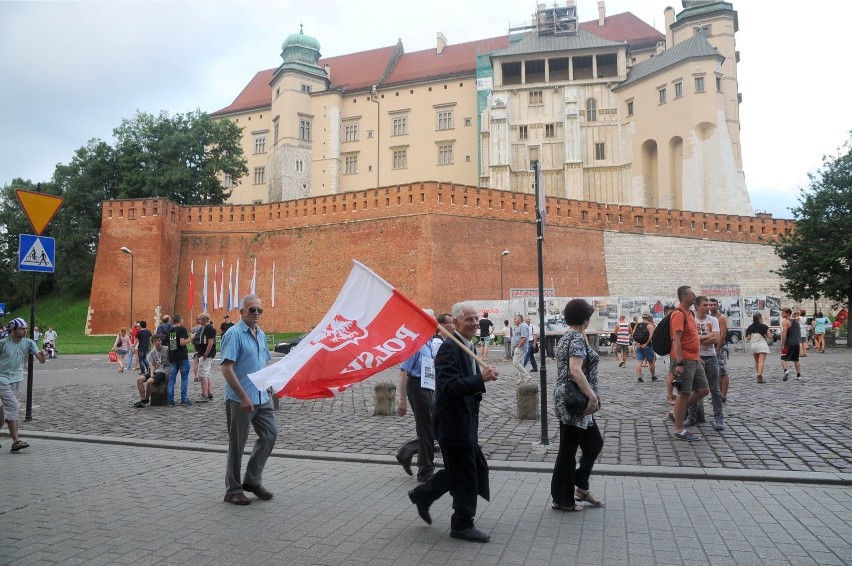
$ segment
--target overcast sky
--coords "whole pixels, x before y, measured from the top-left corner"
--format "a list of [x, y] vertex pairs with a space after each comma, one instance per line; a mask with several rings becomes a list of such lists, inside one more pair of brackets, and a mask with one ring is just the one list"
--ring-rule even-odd
[[[17, 177], [37, 181], [49, 180], [57, 163], [69, 163], [75, 150], [94, 137], [112, 143], [112, 129], [139, 110], [150, 112], [215, 111], [230, 104], [257, 71], [279, 66], [281, 42], [304, 23], [304, 31], [320, 41], [322, 56], [333, 56], [393, 45], [400, 37], [407, 52], [435, 47], [435, 33], [441, 30], [452, 44], [504, 34], [510, 24], [528, 22], [537, 2], [510, 0], [312, 0], [264, 2], [161, 2], [0, 2], [0, 184], [5, 185]], [[737, 46], [740, 52], [741, 132], [746, 181], [755, 209], [771, 212], [777, 217], [791, 217], [787, 207], [795, 205], [798, 188], [807, 184], [807, 173], [817, 170], [825, 153], [834, 153], [852, 130], [852, 104], [844, 103], [848, 23], [852, 20], [852, 1], [817, 0], [808, 2], [733, 0], [740, 19]], [[607, 14], [629, 11], [662, 31], [664, 7], [671, 4], [680, 12], [680, 0], [606, 0]], [[581, 22], [597, 18], [597, 0], [576, 0]]]

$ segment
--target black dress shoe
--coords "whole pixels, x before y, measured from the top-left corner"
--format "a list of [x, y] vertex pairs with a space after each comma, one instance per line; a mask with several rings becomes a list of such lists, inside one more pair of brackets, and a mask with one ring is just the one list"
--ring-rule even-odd
[[413, 474], [411, 467], [411, 462], [409, 461], [406, 462], [398, 453], [396, 456], [397, 460], [402, 467], [409, 476], [412, 476]]
[[263, 500], [271, 500], [274, 495], [262, 486], [255, 486], [243, 483], [242, 486], [243, 490], [252, 493], [260, 499]]
[[453, 538], [474, 542], [485, 543], [490, 541], [490, 536], [479, 530], [475, 527], [471, 527], [463, 530], [451, 530], [450, 535]]
[[409, 499], [416, 505], [418, 514], [423, 521], [430, 525], [432, 524], [432, 520], [429, 511], [429, 505], [420, 501], [419, 500], [416, 493], [416, 490], [412, 490], [408, 492]]

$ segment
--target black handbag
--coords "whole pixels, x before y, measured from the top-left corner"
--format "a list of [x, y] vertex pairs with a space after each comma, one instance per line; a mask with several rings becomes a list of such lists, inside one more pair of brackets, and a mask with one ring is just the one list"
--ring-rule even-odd
[[[582, 415], [585, 411], [588, 405], [589, 399], [581, 390], [575, 381], [571, 377], [569, 368], [569, 377], [565, 385], [564, 395], [564, 403], [566, 411], [570, 414], [575, 415]], [[587, 355], [583, 364], [583, 372], [588, 379], [589, 349], [586, 343], [586, 351]]]

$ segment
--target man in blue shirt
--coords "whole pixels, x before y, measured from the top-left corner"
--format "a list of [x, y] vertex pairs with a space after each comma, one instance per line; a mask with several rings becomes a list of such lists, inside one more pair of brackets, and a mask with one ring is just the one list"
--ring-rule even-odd
[[[260, 299], [253, 294], [242, 298], [240, 310], [241, 319], [223, 335], [221, 347], [221, 369], [226, 383], [224, 392], [229, 444], [225, 481], [226, 487], [225, 502], [237, 505], [248, 505], [251, 501], [245, 496], [244, 491], [254, 493], [259, 499], [270, 500], [274, 495], [262, 486], [262, 471], [275, 443], [277, 430], [272, 404], [266, 391], [257, 389], [247, 376], [263, 368], [271, 358], [267, 347], [265, 335], [257, 324], [263, 311]], [[241, 483], [241, 460], [248, 436], [249, 425], [253, 426], [257, 437]]]
[[[417, 480], [424, 484], [434, 473], [434, 436], [432, 428], [432, 407], [434, 399], [434, 365], [433, 361], [442, 342], [440, 332], [436, 335], [420, 348], [414, 355], [403, 362], [400, 366], [399, 399], [397, 410], [398, 416], [404, 416], [407, 410], [406, 397], [414, 414], [417, 437], [407, 442], [399, 448], [395, 457], [409, 475], [413, 475], [411, 468], [411, 461], [416, 453], [418, 457], [417, 463], [418, 467]], [[451, 333], [454, 329], [452, 317], [448, 312], [438, 316], [438, 322]], [[431, 374], [431, 379], [422, 380], [423, 370]]]
[[[18, 425], [19, 403], [17, 399], [17, 395], [20, 385], [23, 380], [23, 363], [31, 353], [41, 364], [45, 364], [46, 354], [44, 350], [40, 350], [34, 341], [26, 337], [27, 333], [27, 322], [21, 318], [14, 318], [8, 325], [9, 335], [0, 340], [0, 414], [6, 422], [13, 441], [11, 448], [11, 452], [17, 452], [29, 446], [27, 442], [20, 439], [18, 432]], [[2, 428], [2, 421], [0, 421], [0, 428]]]

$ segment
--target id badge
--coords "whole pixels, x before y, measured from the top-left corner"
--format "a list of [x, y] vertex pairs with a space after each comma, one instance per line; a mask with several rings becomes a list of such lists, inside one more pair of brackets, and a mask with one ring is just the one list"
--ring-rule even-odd
[[428, 389], [434, 391], [435, 389], [435, 372], [434, 361], [431, 357], [421, 356], [421, 388]]

